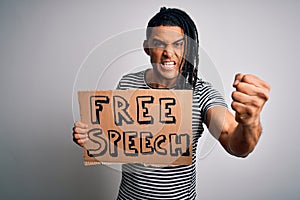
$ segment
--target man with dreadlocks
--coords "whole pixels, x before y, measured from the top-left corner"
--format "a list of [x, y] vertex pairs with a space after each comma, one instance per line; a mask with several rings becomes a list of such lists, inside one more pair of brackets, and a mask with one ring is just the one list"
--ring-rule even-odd
[[[236, 90], [232, 94], [232, 107], [235, 112], [235, 116], [229, 112], [222, 96], [207, 82], [197, 77], [197, 70], [199, 59], [198, 49], [199, 49], [198, 33], [195, 25], [191, 18], [183, 11], [178, 9], [163, 7], [148, 23], [146, 34], [146, 39], [143, 44], [145, 52], [150, 58], [152, 68], [136, 73], [134, 73], [123, 76], [118, 85], [118, 89], [193, 89], [192, 125], [193, 135], [193, 160], [192, 165], [184, 166], [171, 166], [167, 167], [147, 166], [140, 164], [122, 164], [122, 177], [118, 197], [119, 200], [138, 199], [162, 199], [166, 200], [171, 199], [196, 199], [196, 167], [195, 169], [197, 143], [203, 131], [203, 124], [204, 122], [214, 137], [215, 136], [227, 152], [235, 156], [245, 157], [252, 152], [258, 141], [262, 130], [260, 122], [260, 113], [264, 104], [268, 100], [270, 87], [266, 82], [252, 75], [236, 74], [233, 86]], [[75, 122], [73, 130], [73, 140], [82, 147], [87, 138], [87, 126], [81, 122]]]

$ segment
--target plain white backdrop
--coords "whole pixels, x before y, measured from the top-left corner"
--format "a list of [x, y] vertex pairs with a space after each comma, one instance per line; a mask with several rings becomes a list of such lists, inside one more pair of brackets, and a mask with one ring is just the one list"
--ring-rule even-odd
[[[1, 94], [0, 115], [0, 191], [2, 199], [115, 199], [120, 181], [120, 172], [107, 166], [83, 167], [82, 152], [72, 141], [71, 133], [74, 120], [77, 120], [75, 103], [73, 108], [73, 88], [78, 76], [78, 71], [84, 60], [95, 47], [117, 34], [127, 31], [145, 27], [149, 19], [163, 6], [180, 8], [189, 13], [196, 23], [201, 37], [201, 44], [213, 64], [214, 70], [220, 75], [226, 100], [230, 106], [233, 76], [238, 72], [255, 74], [270, 83], [272, 88], [271, 96], [262, 113], [263, 134], [255, 151], [246, 159], [235, 158], [227, 154], [219, 145], [215, 146], [210, 154], [198, 162], [197, 185], [198, 198], [204, 200], [216, 200], [220, 199], [243, 200], [284, 199], [295, 200], [300, 198], [300, 152], [299, 116], [299, 87], [298, 89], [300, 30], [300, 3], [296, 0], [260, 0], [248, 1], [244, 0], [182, 1], [74, 1], [7, 1], [0, 0], [0, 90]], [[114, 86], [124, 71], [129, 73], [131, 61], [134, 69], [143, 68], [148, 60], [140, 48], [113, 62], [118, 68], [112, 71], [106, 70], [107, 64], [99, 65], [94, 75], [91, 71], [79, 72], [90, 75], [90, 82], [86, 81], [84, 88], [95, 87], [95, 82], [101, 73], [105, 74], [96, 87], [105, 89]], [[123, 39], [116, 51], [133, 43]], [[111, 83], [103, 86], [101, 81]], [[144, 38], [137, 37], [135, 43]], [[101, 56], [106, 57], [105, 50]]]

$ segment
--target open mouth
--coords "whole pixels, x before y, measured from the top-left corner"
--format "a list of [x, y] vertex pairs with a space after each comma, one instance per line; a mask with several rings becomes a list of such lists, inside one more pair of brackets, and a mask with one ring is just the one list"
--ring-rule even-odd
[[161, 64], [162, 69], [166, 71], [170, 71], [174, 70], [176, 66], [176, 62], [172, 61], [163, 61]]

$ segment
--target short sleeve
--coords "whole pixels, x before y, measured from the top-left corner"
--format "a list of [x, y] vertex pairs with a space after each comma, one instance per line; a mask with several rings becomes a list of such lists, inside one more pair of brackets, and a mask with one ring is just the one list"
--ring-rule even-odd
[[224, 99], [224, 98], [219, 91], [214, 88], [210, 82], [204, 81], [201, 79], [199, 79], [197, 85], [196, 83], [195, 92], [196, 99], [198, 99], [198, 103], [200, 108], [201, 113], [201, 117], [205, 122], [207, 112], [211, 107], [218, 106], [222, 106], [228, 108], [228, 107]]

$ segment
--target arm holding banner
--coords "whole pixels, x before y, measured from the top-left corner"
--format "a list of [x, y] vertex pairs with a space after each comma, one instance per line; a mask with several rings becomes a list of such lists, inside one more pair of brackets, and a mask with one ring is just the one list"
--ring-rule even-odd
[[215, 106], [208, 110], [205, 123], [211, 132], [219, 141], [226, 151], [235, 156], [241, 157], [245, 157], [254, 150], [262, 131], [260, 120], [260, 114], [265, 103], [268, 100], [270, 88], [269, 84], [258, 78], [252, 75], [237, 74], [233, 86], [237, 89], [232, 94], [233, 101], [231, 105], [235, 112], [235, 116], [225, 108], [220, 106]]
[[[212, 107], [207, 111], [205, 124], [206, 124], [210, 131], [220, 142], [223, 147], [231, 154], [236, 156], [245, 157], [251, 152], [252, 152], [257, 143], [261, 133], [260, 113], [266, 101], [268, 100], [270, 87], [267, 83], [252, 75], [247, 75], [237, 74], [233, 86], [237, 89], [232, 94], [233, 101], [231, 107], [236, 111], [235, 118], [225, 107], [217, 106]], [[82, 147], [84, 143], [88, 140], [88, 125], [78, 121], [74, 123], [73, 134], [73, 139], [75, 143]]]

